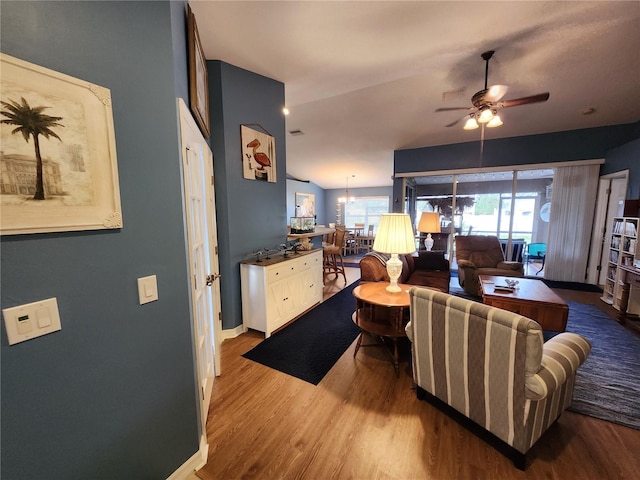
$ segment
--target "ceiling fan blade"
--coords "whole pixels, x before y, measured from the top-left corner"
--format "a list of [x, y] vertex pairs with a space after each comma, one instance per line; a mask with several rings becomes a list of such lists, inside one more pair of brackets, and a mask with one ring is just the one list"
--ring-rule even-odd
[[436, 112], [453, 111], [466, 110], [470, 110], [474, 107], [448, 107], [444, 108], [439, 108], [434, 111]]
[[463, 117], [459, 118], [453, 122], [449, 124], [445, 125], [445, 127], [450, 127], [454, 126], [459, 123], [462, 119], [467, 117], [467, 115], [466, 115]]
[[500, 102], [499, 106], [504, 108], [522, 105], [534, 103], [543, 102], [548, 100], [550, 95], [548, 91], [545, 93], [539, 94], [522, 98], [504, 101], [505, 102]]
[[494, 85], [489, 87], [487, 91], [484, 96], [484, 101], [494, 103], [499, 101], [508, 91], [509, 87], [505, 85]]

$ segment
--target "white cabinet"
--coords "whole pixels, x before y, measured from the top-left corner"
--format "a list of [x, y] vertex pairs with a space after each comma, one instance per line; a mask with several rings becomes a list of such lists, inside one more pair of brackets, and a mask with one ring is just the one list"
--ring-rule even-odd
[[[611, 243], [607, 255], [607, 274], [601, 299], [605, 302], [613, 305], [616, 309], [620, 309], [620, 303], [622, 295], [622, 274], [618, 266], [623, 265], [631, 266], [633, 264], [638, 242], [638, 235], [639, 219], [635, 217], [616, 217], [613, 221], [611, 239]], [[636, 313], [630, 302], [629, 307], [629, 313]]]
[[264, 259], [260, 262], [254, 261], [241, 262], [241, 274], [243, 321], [245, 327], [264, 332], [268, 338], [273, 331], [279, 328], [322, 300], [323, 293], [322, 260], [322, 250], [318, 249], [289, 255], [286, 259], [280, 254], [268, 260]]

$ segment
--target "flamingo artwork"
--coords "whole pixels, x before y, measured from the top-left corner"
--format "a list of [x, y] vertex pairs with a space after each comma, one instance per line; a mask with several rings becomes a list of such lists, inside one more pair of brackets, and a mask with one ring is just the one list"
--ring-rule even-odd
[[247, 147], [253, 149], [253, 157], [258, 164], [259, 165], [258, 170], [264, 170], [265, 167], [271, 167], [271, 162], [268, 156], [264, 153], [256, 151], [261, 144], [257, 138], [247, 144]]
[[276, 159], [275, 138], [269, 134], [261, 132], [248, 127], [247, 125], [241, 125], [241, 142], [242, 150], [243, 178], [251, 180], [260, 180], [275, 183], [277, 182], [276, 166], [277, 162]]

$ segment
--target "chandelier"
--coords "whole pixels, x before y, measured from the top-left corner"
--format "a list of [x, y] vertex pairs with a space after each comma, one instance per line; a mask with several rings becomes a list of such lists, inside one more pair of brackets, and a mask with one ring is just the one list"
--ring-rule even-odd
[[[344, 204], [348, 203], [356, 201], [355, 200], [354, 196], [349, 196], [348, 181], [348, 177], [346, 177], [346, 186], [345, 195], [344, 197], [340, 197], [338, 198], [338, 202]], [[355, 174], [351, 176], [355, 178]]]

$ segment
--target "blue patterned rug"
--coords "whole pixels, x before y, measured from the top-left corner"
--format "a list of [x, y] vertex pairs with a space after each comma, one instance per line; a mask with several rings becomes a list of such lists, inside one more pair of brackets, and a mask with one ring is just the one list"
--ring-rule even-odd
[[[592, 351], [584, 364], [578, 369], [573, 402], [569, 410], [579, 413], [640, 430], [640, 336], [619, 324], [613, 319], [593, 305], [569, 302], [569, 317], [566, 330], [580, 334], [592, 343]], [[554, 335], [550, 333], [545, 333], [546, 338]]]

